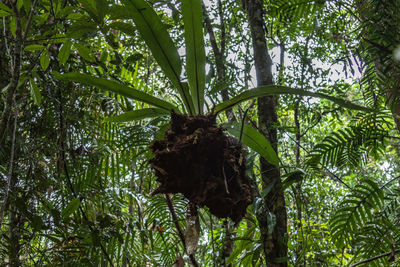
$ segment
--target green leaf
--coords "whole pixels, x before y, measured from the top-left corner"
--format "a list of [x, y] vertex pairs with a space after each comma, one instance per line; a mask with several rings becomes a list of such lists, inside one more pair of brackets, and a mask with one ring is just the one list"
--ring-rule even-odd
[[12, 11], [12, 9], [8, 7], [8, 6], [1, 2], [0, 3], [0, 10], [3, 10], [11, 13]]
[[40, 60], [40, 64], [43, 70], [45, 71], [48, 67], [50, 63], [50, 60], [47, 50], [44, 50], [42, 54], [41, 55]]
[[31, 220], [32, 224], [32, 227], [34, 231], [38, 231], [42, 229], [43, 225], [43, 221], [41, 217], [37, 215], [34, 215]]
[[17, 9], [20, 10], [23, 5], [23, 0], [17, 0]]
[[30, 85], [31, 89], [30, 92], [35, 104], [39, 106], [41, 105], [42, 96], [41, 95], [39, 87], [36, 84], [33, 79], [30, 79]]
[[81, 45], [82, 44], [75, 43], [74, 46], [76, 48], [83, 59], [89, 62], [95, 62], [95, 60], [94, 56], [91, 52], [90, 49], [85, 46]]
[[[270, 163], [278, 167], [279, 167], [279, 160], [277, 155], [271, 145], [265, 137], [260, 133], [256, 130], [250, 126], [244, 125], [242, 134], [241, 138], [241, 142], [249, 147], [258, 153], [265, 159]], [[229, 133], [236, 137], [236, 138], [240, 138], [241, 133], [241, 123], [231, 122], [233, 123], [226, 123], [222, 125], [225, 127]]]
[[231, 254], [226, 261], [227, 264], [233, 263], [242, 252], [243, 251], [251, 245], [253, 244], [253, 241], [251, 240], [252, 236], [253, 235], [255, 230], [255, 226], [251, 226], [242, 234], [243, 240], [239, 240], [238, 244], [232, 252]]
[[282, 185], [283, 189], [285, 189], [292, 185], [292, 184], [297, 183], [303, 180], [304, 174], [305, 174], [303, 170], [298, 170], [288, 173], [281, 178], [286, 178], [282, 181]]
[[182, 12], [183, 16], [186, 50], [186, 73], [188, 78], [190, 91], [194, 104], [195, 112], [199, 114], [203, 114], [205, 81], [205, 61], [206, 61], [204, 48], [202, 11], [201, 0], [189, 0], [185, 1], [182, 1]]
[[0, 17], [6, 17], [10, 15], [12, 14], [8, 12], [3, 10], [0, 10]]
[[25, 51], [34, 51], [41, 50], [45, 48], [45, 46], [36, 44], [31, 44], [33, 45], [28, 45], [25, 47], [24, 48]]
[[31, 6], [32, 4], [30, 0], [23, 0], [23, 4], [25, 12], [26, 12], [28, 15], [31, 9]]
[[114, 22], [109, 25], [109, 27], [120, 31], [130, 36], [134, 36], [136, 31], [135, 27], [128, 23], [121, 22], [117, 21], [119, 22]]
[[169, 111], [173, 110], [179, 113], [179, 109], [170, 103], [138, 90], [134, 89], [133, 87], [127, 86], [117, 82], [101, 78], [95, 77], [90, 75], [77, 73], [71, 73], [63, 74], [55, 73], [55, 77], [59, 79], [64, 80], [73, 81], [92, 86], [105, 90], [114, 92], [127, 97], [143, 102]]
[[109, 54], [108, 55], [108, 51], [104, 50], [101, 55], [100, 58], [100, 62], [105, 63], [107, 59]]
[[83, 7], [88, 13], [96, 22], [101, 23], [102, 19], [97, 9], [96, 5], [96, 1], [94, 0], [79, 0], [79, 1]]
[[77, 198], [75, 198], [71, 200], [71, 201], [63, 211], [62, 210], [61, 216], [63, 220], [67, 219], [68, 217], [76, 211], [77, 211], [80, 205], [80, 200]]
[[109, 7], [109, 13], [108, 11], [110, 18], [108, 19], [112, 20], [125, 19], [131, 19], [131, 14], [127, 8], [123, 6], [119, 5], [113, 5]]
[[10, 30], [13, 36], [15, 37], [16, 35], [16, 20], [15, 16], [12, 16], [10, 20], [10, 25], [9, 23]]
[[184, 87], [180, 81], [180, 77], [182, 69], [182, 63], [177, 50], [164, 25], [153, 9], [143, 0], [122, 0], [123, 4], [128, 8], [138, 30], [149, 47], [154, 57], [167, 77], [177, 89], [189, 114], [194, 114], [192, 109], [193, 105], [188, 89]]
[[58, 58], [61, 65], [65, 64], [67, 61], [70, 55], [71, 48], [72, 42], [70, 40], [66, 40], [63, 44], [58, 54]]
[[111, 122], [126, 122], [135, 120], [139, 120], [149, 118], [157, 117], [169, 114], [170, 112], [164, 109], [152, 108], [145, 108], [143, 109], [142, 109], [131, 111], [125, 113], [120, 115], [107, 118], [104, 120]]
[[253, 89], [248, 90], [229, 100], [223, 102], [219, 104], [215, 107], [214, 113], [218, 113], [228, 109], [242, 102], [243, 101], [258, 97], [284, 94], [293, 95], [308, 96], [326, 99], [331, 101], [339, 105], [349, 109], [360, 110], [370, 112], [374, 110], [372, 109], [354, 104], [350, 101], [323, 94], [296, 88], [292, 88], [284, 86], [270, 85], [265, 86], [261, 86]]

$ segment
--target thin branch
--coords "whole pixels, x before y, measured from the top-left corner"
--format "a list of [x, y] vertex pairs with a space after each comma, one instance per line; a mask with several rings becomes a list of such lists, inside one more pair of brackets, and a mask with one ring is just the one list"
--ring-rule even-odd
[[26, 40], [31, 26], [31, 24], [33, 17], [36, 6], [38, 2], [38, 0], [35, 0], [31, 6], [31, 8], [25, 28], [23, 37], [22, 42], [23, 44]]
[[[207, 10], [204, 4], [205, 3], [202, 3], [203, 13], [204, 20], [208, 34], [209, 34], [210, 41], [213, 51], [215, 58], [219, 58], [221, 56], [221, 52], [217, 44], [215, 35], [210, 18], [209, 18]], [[217, 67], [218, 69], [218, 66]]]
[[385, 46], [375, 42], [375, 41], [369, 39], [365, 37], [362, 37], [362, 39], [371, 45], [377, 48], [382, 52], [386, 53], [386, 54], [390, 55], [394, 52], [392, 50]]
[[8, 44], [8, 39], [6, 33], [6, 28], [5, 17], [3, 17], [3, 34], [2, 38], [4, 38], [5, 48], [6, 48], [6, 52], [9, 57], [11, 65], [13, 65], [13, 61], [12, 57]]
[[399, 176], [397, 176], [393, 178], [380, 187], [380, 189], [382, 189], [386, 187], [386, 186], [400, 178], [400, 174]]
[[14, 101], [14, 120], [13, 131], [11, 149], [10, 156], [9, 169], [7, 178], [7, 182], [5, 192], [4, 201], [1, 207], [0, 214], [0, 230], [2, 225], [4, 217], [4, 212], [7, 204], [10, 187], [12, 177], [13, 169], [13, 165], [15, 150], [16, 129], [17, 127], [17, 110], [15, 100]]
[[221, 51], [220, 49], [221, 55], [223, 55], [225, 54], [226, 42], [226, 32], [224, 20], [223, 13], [222, 4], [221, 0], [218, 0], [218, 10], [220, 22], [221, 32]]
[[381, 258], [392, 255], [396, 253], [400, 252], [400, 249], [395, 249], [397, 250], [392, 250], [392, 251], [375, 256], [365, 260], [363, 260], [352, 265], [350, 267], [358, 266], [359, 265], [374, 261]]
[[[177, 230], [185, 251], [186, 251], [186, 242], [185, 238], [184, 233], [180, 224], [177, 216], [171, 199], [169, 195], [167, 194], [165, 194], [166, 202], [173, 219], [173, 221]], [[199, 265], [196, 260], [193, 254], [190, 254], [189, 257], [192, 263], [195, 267], [198, 267]]]
[[[212, 24], [205, 5], [202, 2], [203, 15], [206, 28], [207, 32], [208, 32], [211, 45], [215, 60], [218, 81], [223, 82], [225, 81], [225, 73], [224, 58], [226, 43], [226, 37], [225, 26], [223, 18], [222, 5], [219, 0], [218, 7], [220, 20], [221, 34], [221, 45], [220, 43], [221, 48], [218, 48], [218, 46]], [[236, 121], [234, 114], [230, 108], [226, 112], [227, 117], [229, 121]], [[221, 95], [224, 102], [229, 99], [228, 91], [225, 87], [225, 89], [221, 90]]]
[[14, 60], [11, 59], [11, 71], [12, 75], [10, 84], [8, 86], [6, 93], [5, 104], [3, 112], [0, 121], [0, 141], [1, 143], [4, 139], [7, 127], [10, 119], [11, 107], [15, 98], [15, 94], [17, 89], [20, 77], [21, 59], [22, 44], [23, 44], [21, 29], [21, 21], [20, 14], [16, 5], [13, 1], [11, 4], [15, 17], [16, 24], [15, 33], [15, 42], [13, 54]]

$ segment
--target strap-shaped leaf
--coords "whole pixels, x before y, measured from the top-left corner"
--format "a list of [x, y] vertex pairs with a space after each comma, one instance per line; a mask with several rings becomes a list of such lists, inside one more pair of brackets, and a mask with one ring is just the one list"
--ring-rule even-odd
[[228, 109], [242, 102], [243, 101], [258, 97], [274, 95], [286, 94], [293, 95], [308, 96], [326, 99], [331, 101], [339, 105], [349, 109], [366, 111], [370, 112], [373, 111], [372, 109], [354, 104], [350, 101], [319, 93], [296, 88], [294, 88], [283, 86], [272, 85], [263, 86], [257, 87], [253, 89], [248, 90], [229, 100], [223, 102], [217, 105], [214, 110], [216, 114], [220, 112]]
[[105, 119], [106, 121], [115, 122], [125, 122], [144, 119], [157, 117], [169, 114], [171, 113], [164, 109], [152, 108], [145, 108], [143, 109], [142, 109], [130, 111], [120, 115], [111, 117]]
[[229, 133], [238, 138], [242, 137], [241, 138], [241, 142], [248, 146], [253, 150], [258, 153], [270, 163], [278, 167], [279, 167], [279, 159], [276, 153], [269, 142], [263, 135], [253, 128], [251, 126], [243, 125], [243, 131], [241, 135], [242, 126], [240, 123], [231, 122], [233, 123], [228, 123], [222, 125], [225, 127]]
[[132, 18], [138, 30], [150, 49], [154, 57], [167, 77], [169, 78], [172, 83], [177, 89], [190, 115], [194, 113], [192, 109], [193, 105], [189, 91], [184, 87], [180, 81], [180, 77], [182, 69], [182, 63], [177, 50], [164, 25], [153, 9], [143, 0], [121, 0], [131, 13]]
[[205, 56], [202, 21], [202, 11], [201, 0], [186, 0], [182, 2], [182, 11], [185, 31], [186, 57], [186, 73], [188, 78], [190, 91], [194, 104], [195, 112], [199, 114], [203, 113], [205, 80]]
[[76, 211], [77, 211], [81, 203], [79, 199], [80, 198], [75, 198], [71, 200], [67, 206], [61, 213], [61, 215], [62, 219], [66, 219], [72, 214]]
[[143, 92], [117, 82], [109, 80], [102, 78], [95, 77], [90, 75], [78, 73], [69, 73], [63, 74], [55, 73], [55, 77], [59, 79], [64, 80], [73, 81], [88, 85], [97, 87], [97, 88], [114, 92], [132, 99], [140, 101], [154, 106], [169, 111], [173, 110], [179, 112], [179, 109], [170, 103]]

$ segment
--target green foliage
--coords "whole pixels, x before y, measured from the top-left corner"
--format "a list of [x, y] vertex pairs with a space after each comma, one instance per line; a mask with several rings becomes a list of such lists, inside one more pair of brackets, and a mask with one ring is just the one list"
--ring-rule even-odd
[[331, 133], [326, 136], [322, 142], [316, 145], [310, 153], [308, 163], [309, 166], [316, 167], [320, 164], [327, 167], [350, 167], [355, 168], [365, 163], [369, 154], [371, 154], [376, 157], [383, 153], [386, 146], [385, 140], [388, 136], [390, 127], [392, 124], [388, 122], [388, 116], [384, 114], [366, 114], [354, 119], [352, 125]]
[[226, 127], [228, 132], [237, 138], [243, 143], [258, 153], [268, 161], [278, 167], [279, 167], [279, 159], [270, 143], [268, 141], [264, 136], [252, 127], [247, 125], [243, 125], [239, 123], [226, 123], [221, 126]]
[[203, 114], [205, 82], [205, 60], [206, 60], [204, 47], [203, 32], [203, 22], [201, 0], [196, 0], [192, 1], [182, 1], [182, 11], [184, 23], [186, 51], [186, 56], [187, 60], [186, 65], [186, 73], [188, 78], [190, 91], [193, 99], [195, 111], [196, 114]]
[[168, 111], [172, 110], [179, 111], [172, 104], [163, 100], [150, 95], [142, 91], [137, 90], [133, 88], [114, 81], [109, 80], [92, 76], [91, 75], [76, 73], [59, 74], [55, 73], [56, 77], [63, 80], [68, 80], [77, 81], [84, 84], [95, 86], [104, 90], [108, 90], [139, 101], [164, 109]]
[[270, 85], [266, 86], [263, 86], [248, 90], [231, 99], [217, 105], [215, 108], [214, 112], [218, 113], [231, 108], [236, 105], [243, 101], [251, 99], [256, 97], [276, 95], [286, 94], [287, 95], [293, 95], [308, 96], [320, 98], [327, 99], [339, 105], [350, 109], [368, 111], [372, 111], [371, 109], [351, 103], [350, 101], [341, 99], [320, 93], [316, 92], [309, 91], [296, 88], [292, 88], [285, 86]]
[[368, 179], [364, 179], [353, 189], [351, 194], [346, 197], [335, 212], [330, 220], [330, 225], [332, 233], [332, 238], [340, 249], [351, 243], [354, 238], [356, 233], [367, 223], [372, 219], [374, 215], [382, 208], [384, 201], [384, 193], [374, 181]]
[[[3, 35], [0, 41], [0, 116], [3, 112], [14, 71], [17, 22], [22, 22], [22, 31], [29, 27], [21, 52], [21, 75], [14, 95], [16, 111], [15, 147], [12, 149], [14, 106], [4, 136], [0, 138], [0, 206], [5, 200], [11, 153], [15, 154], [9, 193], [0, 232], [0, 258], [4, 261], [14, 260], [13, 266], [41, 266], [54, 265], [77, 266], [171, 266], [181, 256], [189, 263], [164, 196], [151, 196], [157, 184], [148, 163], [151, 156], [148, 147], [154, 139], [160, 139], [168, 126], [168, 115], [171, 110], [193, 114], [214, 110], [220, 122], [244, 116], [247, 124], [257, 125], [257, 109], [245, 101], [259, 96], [280, 95], [278, 109], [278, 151], [274, 151], [258, 131], [240, 123], [227, 124], [228, 131], [249, 146], [246, 172], [253, 182], [256, 198], [243, 221], [235, 227], [228, 221], [215, 218], [205, 209], [200, 209], [201, 230], [198, 250], [195, 256], [201, 266], [263, 266], [265, 262], [261, 237], [275, 230], [268, 226], [268, 233], [261, 233], [260, 223], [277, 224], [282, 222], [270, 211], [263, 210], [263, 197], [272, 193], [272, 184], [260, 179], [259, 156], [280, 167], [286, 201], [288, 236], [283, 237], [289, 248], [288, 263], [294, 266], [346, 266], [396, 250], [400, 241], [400, 206], [398, 183], [399, 156], [398, 133], [386, 108], [396, 112], [396, 102], [386, 96], [395, 92], [398, 69], [391, 52], [399, 45], [399, 3], [392, 0], [369, 0], [353, 6], [342, 2], [304, 1], [266, 1], [265, 19], [270, 51], [274, 56], [275, 79], [280, 86], [252, 88], [252, 60], [250, 33], [246, 29], [247, 19], [238, 1], [221, 1], [221, 15], [216, 1], [206, 6], [218, 48], [225, 51], [222, 60], [225, 77], [218, 80], [209, 35], [204, 35], [201, 1], [152, 1], [124, 0], [122, 5], [101, 0], [87, 0], [77, 3], [58, 1], [38, 1], [20, 0], [16, 4], [19, 15], [10, 7], [15, 2], [0, 2]], [[178, 223], [184, 231], [187, 201], [179, 194], [172, 197]], [[398, 266], [398, 253], [384, 257], [369, 262], [369, 266]], [[259, 222], [255, 214], [268, 211], [267, 222]], [[278, 47], [284, 48], [283, 62], [278, 62]], [[334, 176], [346, 183], [348, 188], [328, 178]], [[179, 54], [184, 46], [186, 50], [185, 59]], [[230, 100], [223, 102], [221, 96], [224, 92]], [[27, 22], [32, 11], [30, 28]], [[209, 72], [205, 79], [205, 64]], [[19, 257], [11, 258], [16, 250]]]
[[193, 114], [194, 110], [193, 111], [194, 104], [187, 87], [180, 81], [180, 77], [182, 69], [182, 64], [177, 50], [167, 31], [166, 30], [164, 25], [151, 7], [143, 0], [127, 0], [123, 2], [128, 9], [132, 12], [131, 16], [146, 43], [149, 47], [158, 63], [171, 82], [178, 91], [182, 99], [189, 114]]

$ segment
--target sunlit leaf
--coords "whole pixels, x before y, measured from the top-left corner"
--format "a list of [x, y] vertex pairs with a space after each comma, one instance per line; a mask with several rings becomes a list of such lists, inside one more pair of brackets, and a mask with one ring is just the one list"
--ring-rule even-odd
[[32, 44], [34, 45], [29, 45], [24, 48], [25, 51], [34, 51], [41, 50], [45, 48], [45, 46], [36, 44]]
[[144, 119], [149, 118], [157, 117], [166, 115], [171, 113], [168, 110], [155, 108], [143, 108], [145, 109], [141, 109], [130, 111], [120, 115], [111, 117], [105, 119], [106, 121], [115, 122], [125, 122]]
[[72, 42], [70, 40], [66, 40], [63, 44], [58, 54], [58, 58], [60, 62], [61, 65], [66, 63], [70, 55], [71, 48]]
[[243, 131], [241, 134], [241, 128], [242, 128], [240, 123], [233, 122], [231, 123], [227, 123], [222, 125], [227, 129], [227, 131], [231, 134], [237, 138], [241, 138], [241, 142], [260, 154], [264, 158], [270, 163], [278, 167], [279, 167], [279, 160], [277, 155], [271, 145], [265, 137], [260, 133], [256, 130], [250, 126], [244, 125], [243, 127]]
[[40, 60], [40, 64], [43, 70], [45, 71], [48, 67], [50, 63], [50, 60], [47, 50], [44, 50], [42, 54], [41, 55]]
[[92, 86], [105, 90], [114, 92], [127, 97], [143, 102], [169, 111], [174, 110], [179, 113], [179, 109], [170, 103], [161, 99], [157, 98], [146, 93], [133, 88], [134, 87], [127, 86], [117, 82], [101, 78], [95, 77], [90, 75], [78, 73], [71, 73], [61, 74], [55, 73], [56, 78], [63, 80], [73, 81]]
[[329, 100], [341, 106], [349, 109], [367, 111], [371, 112], [373, 110], [369, 108], [357, 105], [347, 100], [342, 99], [320, 93], [305, 90], [296, 88], [292, 88], [284, 86], [269, 85], [267, 86], [262, 86], [252, 89], [245, 91], [237, 96], [229, 100], [223, 102], [219, 104], [215, 107], [214, 112], [217, 113], [228, 109], [242, 102], [253, 98], [265, 96], [278, 95], [284, 94], [291, 95], [307, 96], [321, 98]]
[[67, 206], [61, 213], [61, 216], [63, 220], [67, 218], [71, 215], [76, 211], [77, 211], [80, 205], [80, 200], [77, 198], [75, 198], [71, 200], [71, 201]]
[[42, 96], [41, 95], [39, 87], [36, 84], [33, 79], [30, 79], [31, 95], [33, 99], [35, 104], [39, 106], [41, 105]]
[[188, 78], [190, 91], [194, 103], [195, 113], [203, 113], [205, 80], [205, 57], [203, 33], [203, 29], [202, 8], [200, 0], [191, 0], [187, 1], [182, 1], [182, 13], [183, 15], [186, 50], [186, 73]]
[[122, 0], [123, 4], [130, 10], [132, 18], [133, 19], [138, 30], [149, 47], [154, 57], [166, 75], [177, 89], [189, 113], [193, 114], [193, 103], [188, 89], [184, 87], [180, 80], [180, 77], [182, 69], [182, 63], [177, 50], [165, 27], [156, 13], [144, 0]]

